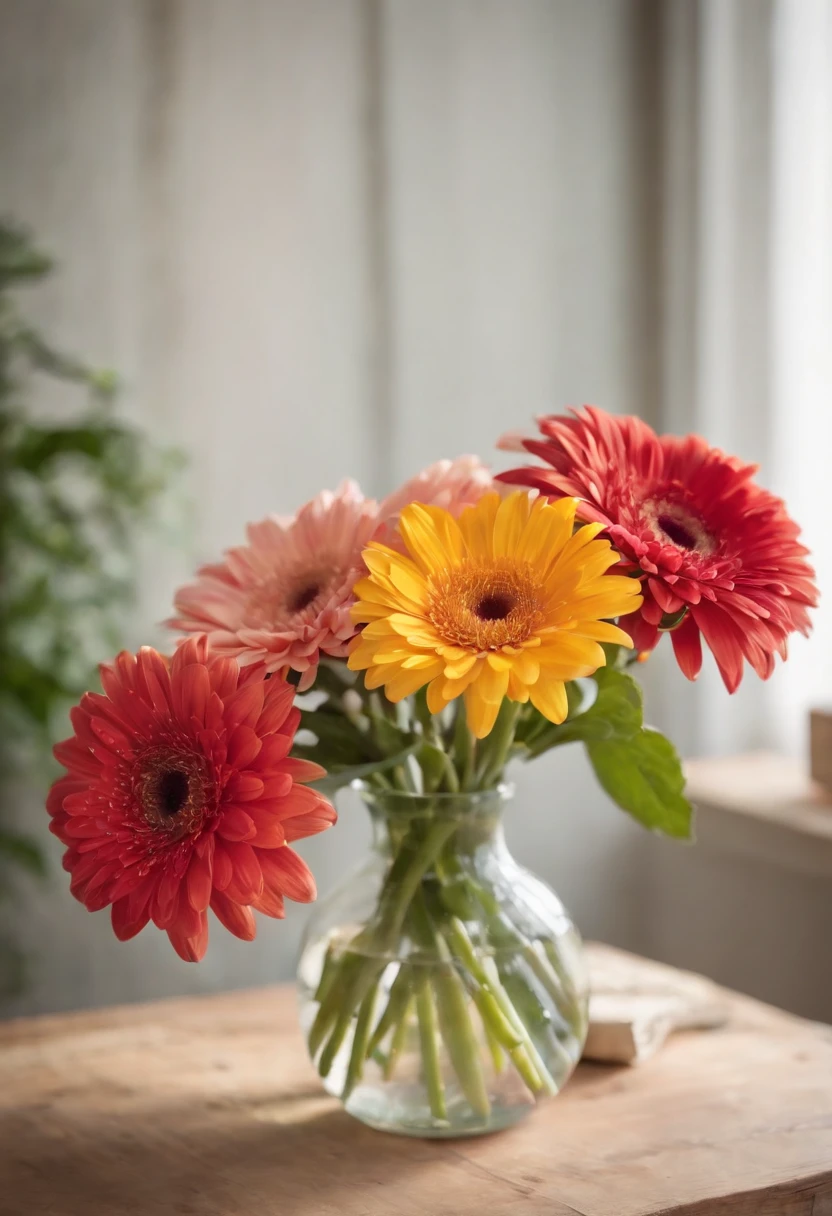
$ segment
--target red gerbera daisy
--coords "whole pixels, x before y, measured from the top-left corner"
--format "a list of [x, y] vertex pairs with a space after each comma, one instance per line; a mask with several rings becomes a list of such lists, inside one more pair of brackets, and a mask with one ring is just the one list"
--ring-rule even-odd
[[500, 446], [534, 453], [552, 467], [522, 467], [500, 474], [500, 480], [534, 487], [552, 498], [574, 496], [581, 500], [577, 513], [584, 520], [602, 522], [613, 544], [643, 577], [644, 602], [640, 612], [622, 620], [640, 651], [652, 650], [664, 628], [670, 630], [677, 660], [686, 677], [694, 680], [702, 667], [701, 635], [712, 651], [729, 692], [735, 691], [742, 677], [744, 657], [764, 680], [773, 672], [775, 652], [786, 658], [786, 640], [791, 631], [810, 632], [807, 608], [817, 603], [817, 591], [798, 528], [779, 499], [752, 482], [757, 469], [710, 447], [699, 436], [659, 436], [639, 418], [613, 416], [591, 406], [570, 416], [549, 416], [538, 421], [544, 439], [506, 438]]
[[294, 687], [278, 678], [265, 679], [262, 665], [241, 669], [235, 660], [210, 654], [204, 637], [186, 640], [170, 662], [150, 647], [135, 656], [123, 651], [110, 666], [100, 667], [104, 694], [86, 693], [71, 715], [75, 736], [55, 746], [55, 755], [69, 772], [54, 783], [47, 802], [52, 831], [67, 847], [63, 864], [71, 874], [71, 893], [92, 911], [111, 905], [112, 927], [121, 941], [137, 935], [152, 918], [186, 962], [202, 959], [208, 943], [208, 906], [227, 929], [246, 941], [256, 936], [252, 909], [282, 918], [284, 896], [303, 902], [315, 899], [315, 879], [288, 842], [318, 833], [334, 823], [335, 811], [317, 792], [299, 783], [323, 776], [320, 766], [289, 756], [301, 714], [293, 705]]

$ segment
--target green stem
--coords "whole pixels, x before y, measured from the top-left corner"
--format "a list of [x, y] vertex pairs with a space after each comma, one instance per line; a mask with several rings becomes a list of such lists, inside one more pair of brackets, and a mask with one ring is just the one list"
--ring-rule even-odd
[[410, 992], [399, 1021], [395, 1028], [391, 1041], [386, 1061], [383, 1070], [383, 1078], [386, 1082], [391, 1079], [400, 1055], [403, 1049], [414, 1005], [414, 997]]
[[425, 951], [438, 959], [438, 964], [431, 967], [436, 1006], [443, 1039], [463, 1091], [473, 1110], [484, 1119], [489, 1115], [491, 1108], [480, 1061], [480, 1051], [469, 1010], [465, 988], [454, 966], [453, 959], [447, 944], [431, 920], [422, 891], [419, 891], [412, 902], [410, 922], [414, 938]]
[[431, 986], [426, 976], [421, 982], [416, 997], [416, 1005], [419, 1029], [423, 1070], [431, 1113], [436, 1120], [447, 1122], [447, 1112], [439, 1053], [437, 1015]]
[[452, 818], [429, 822], [427, 832], [420, 838], [421, 824], [413, 823], [389, 870], [373, 922], [360, 931], [350, 943], [338, 966], [338, 973], [317, 1012], [308, 1040], [310, 1052], [314, 1058], [322, 1044], [326, 1041], [318, 1063], [319, 1074], [326, 1078], [357, 1009], [386, 966], [386, 956], [397, 944], [408, 908], [423, 877], [457, 826]]
[[324, 1003], [332, 989], [338, 972], [338, 964], [334, 954], [333, 946], [331, 941], [326, 949], [323, 967], [317, 988], [314, 995], [314, 1000], [320, 1005]]
[[514, 738], [517, 720], [522, 707], [520, 703], [511, 701], [506, 698], [503, 702], [493, 729], [487, 739], [486, 753], [480, 764], [476, 784], [478, 789], [487, 789], [496, 786], [504, 770]]
[[[530, 1034], [534, 1033], [541, 1039], [545, 1040], [551, 1052], [562, 1059], [566, 1068], [571, 1070], [572, 1062], [567, 1053], [558, 1039], [555, 1029], [546, 1015], [538, 995], [522, 974], [513, 968], [500, 969], [500, 978], [515, 1008], [522, 1017], [523, 1022]], [[542, 1078], [551, 1080], [551, 1088], [547, 1082], [546, 1089], [552, 1093], [557, 1092], [557, 1085], [544, 1065], [541, 1057], [538, 1055], [533, 1059], [539, 1070], [543, 1067]]]
[[397, 1026], [406, 1008], [410, 1002], [412, 991], [411, 968], [403, 962], [390, 988], [386, 1005], [371, 1037], [367, 1050], [368, 1055], [372, 1054], [381, 1044], [385, 1036], [393, 1026]]
[[460, 776], [460, 787], [464, 792], [471, 789], [473, 782], [475, 761], [476, 741], [468, 725], [464, 699], [460, 697], [457, 702], [453, 745], [456, 767]]
[[374, 984], [367, 992], [359, 1008], [348, 1067], [342, 1096], [342, 1100], [346, 1102], [355, 1085], [362, 1077], [364, 1061], [366, 1056], [377, 992], [377, 988]]

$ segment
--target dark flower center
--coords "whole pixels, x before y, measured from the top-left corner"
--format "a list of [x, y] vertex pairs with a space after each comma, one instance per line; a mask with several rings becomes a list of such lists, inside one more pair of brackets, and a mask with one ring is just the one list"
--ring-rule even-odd
[[514, 606], [513, 598], [506, 593], [491, 593], [483, 596], [476, 605], [474, 610], [477, 617], [484, 621], [491, 621], [506, 620]]
[[697, 547], [697, 538], [687, 526], [677, 518], [666, 514], [660, 514], [657, 519], [657, 523], [662, 530], [675, 545], [685, 549], [692, 550]]
[[164, 832], [173, 841], [198, 831], [208, 811], [213, 787], [204, 757], [189, 750], [165, 745], [152, 747], [141, 756], [134, 772], [134, 791], [142, 817], [151, 828]]
[[314, 582], [299, 590], [289, 601], [288, 606], [292, 613], [297, 613], [302, 611], [310, 605], [320, 593], [320, 587]]
[[187, 800], [189, 792], [189, 781], [187, 773], [178, 768], [162, 773], [158, 780], [157, 795], [159, 807], [164, 815], [172, 816], [178, 814]]
[[696, 506], [687, 500], [685, 488], [675, 483], [654, 497], [646, 500], [643, 506], [645, 515], [657, 540], [672, 545], [677, 549], [707, 557], [716, 551], [718, 543]]

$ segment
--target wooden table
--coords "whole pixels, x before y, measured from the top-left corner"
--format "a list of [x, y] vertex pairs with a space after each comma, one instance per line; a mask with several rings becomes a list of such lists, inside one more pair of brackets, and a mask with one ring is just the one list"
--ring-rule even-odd
[[722, 1030], [677, 1034], [653, 1061], [635, 1070], [583, 1064], [565, 1092], [511, 1131], [481, 1139], [429, 1143], [376, 1133], [349, 1118], [321, 1089], [298, 1032], [294, 994], [285, 987], [0, 1024], [0, 1212], [4, 1216], [508, 1216], [644, 1216], [657, 1213], [832, 1216], [832, 1031], [795, 1019], [744, 997], [730, 996], [731, 1020]]

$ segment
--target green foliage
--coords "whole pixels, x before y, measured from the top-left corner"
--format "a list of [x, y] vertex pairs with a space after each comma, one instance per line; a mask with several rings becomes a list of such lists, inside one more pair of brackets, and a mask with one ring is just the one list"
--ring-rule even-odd
[[[0, 590], [0, 759], [4, 779], [38, 755], [70, 702], [95, 680], [95, 664], [102, 652], [120, 645], [118, 624], [133, 596], [135, 522], [146, 516], [175, 462], [170, 455], [156, 453], [138, 431], [115, 418], [113, 406], [117, 382], [113, 372], [96, 370], [50, 346], [18, 309], [16, 290], [42, 280], [53, 268], [50, 260], [35, 248], [24, 231], [0, 220], [0, 562], [3, 574]], [[34, 843], [0, 825], [0, 894], [7, 890], [10, 865], [40, 874], [44, 866]], [[31, 406], [42, 382], [60, 381], [72, 390], [71, 413], [56, 420]], [[0, 967], [7, 955], [0, 942]]]
[[601, 785], [615, 802], [645, 826], [668, 835], [685, 839], [691, 836], [692, 809], [683, 794], [685, 782], [678, 756], [671, 742], [656, 730], [644, 727], [628, 739], [612, 739], [587, 743], [588, 755]]
[[[643, 725], [643, 700], [641, 688], [630, 674], [613, 666], [601, 668], [592, 676], [598, 692], [587, 710], [582, 710], [578, 691], [571, 691], [569, 715], [564, 723], [553, 726], [531, 707], [527, 707], [518, 725], [515, 754], [530, 760], [557, 746], [573, 742], [583, 742], [600, 784], [615, 802], [645, 826], [671, 836], [686, 838], [691, 836], [692, 809], [683, 794], [685, 782], [679, 758], [671, 743], [660, 733]], [[567, 685], [568, 692], [576, 686]]]
[[357, 779], [379, 774], [403, 764], [422, 742], [421, 735], [414, 731], [411, 724], [399, 726], [395, 708], [376, 694], [368, 693], [344, 665], [323, 661], [319, 667], [314, 700], [318, 703], [313, 707], [304, 706], [301, 696], [301, 732], [293, 749], [293, 755], [324, 765], [328, 775], [315, 784], [327, 795]]

